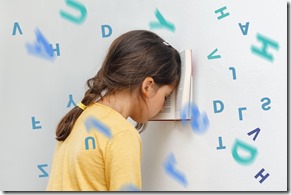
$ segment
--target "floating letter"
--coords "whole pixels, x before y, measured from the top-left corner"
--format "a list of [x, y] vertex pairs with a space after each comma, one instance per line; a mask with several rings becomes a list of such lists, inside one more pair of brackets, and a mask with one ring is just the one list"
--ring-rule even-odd
[[249, 136], [255, 133], [255, 136], [253, 137], [253, 141], [255, 141], [260, 131], [260, 128], [257, 128], [248, 133]]
[[238, 108], [239, 116], [239, 120], [243, 120], [242, 110], [243, 112], [243, 110], [247, 110], [247, 108], [245, 107], [240, 107], [242, 108]]
[[26, 44], [26, 47], [29, 53], [33, 55], [47, 59], [53, 60], [54, 59], [52, 46], [49, 43], [40, 31], [40, 30], [37, 29], [35, 32], [36, 37], [37, 41], [33, 44]]
[[53, 52], [56, 52], [58, 57], [59, 55], [60, 57], [60, 52], [59, 43], [57, 43], [56, 46], [55, 50], [52, 45], [51, 43], [50, 46], [52, 51], [51, 56], [55, 56], [53, 54]]
[[89, 140], [91, 140], [93, 149], [96, 149], [96, 145], [94, 137], [89, 136], [91, 137], [86, 137], [85, 142], [85, 146], [86, 150], [89, 150]]
[[219, 50], [217, 48], [206, 57], [210, 60], [213, 59], [221, 58], [221, 56], [219, 55], [213, 55]]
[[60, 13], [61, 17], [62, 17], [76, 24], [80, 24], [83, 23], [87, 15], [87, 11], [85, 6], [79, 2], [78, 2], [75, 0], [66, 0], [66, 2], [67, 6], [71, 7], [81, 13], [79, 14], [81, 15], [76, 16], [69, 13], [61, 10]]
[[175, 27], [174, 24], [171, 23], [167, 21], [166, 20], [162, 15], [158, 9], [156, 9], [155, 15], [158, 20], [158, 22], [150, 22], [150, 28], [153, 29], [161, 28], [165, 28], [173, 32], [175, 31]]
[[267, 177], [269, 177], [270, 174], [268, 173], [264, 175], [262, 174], [265, 170], [263, 167], [255, 176], [256, 180], [258, 177], [261, 177], [261, 180], [258, 182], [263, 183]]
[[[224, 105], [222, 101], [220, 100], [215, 100], [213, 101], [214, 113], [219, 113], [223, 111], [224, 109]], [[220, 104], [220, 109], [217, 108], [217, 104]]]
[[37, 124], [40, 124], [40, 121], [36, 121], [35, 118], [35, 117], [32, 117], [32, 128], [35, 129], [40, 129], [43, 127], [39, 125], [38, 127]]
[[243, 34], [243, 35], [247, 35], [248, 31], [249, 23], [248, 21], [245, 25], [243, 25], [240, 23], [239, 22], [239, 26]]
[[38, 176], [41, 177], [48, 177], [49, 176], [47, 172], [43, 169], [43, 167], [47, 167], [49, 165], [45, 164], [40, 164], [42, 165], [37, 165], [38, 169], [44, 174]]
[[225, 6], [215, 11], [216, 15], [218, 13], [220, 13], [220, 16], [217, 17], [218, 19], [219, 20], [229, 15], [228, 11], [227, 13], [224, 13], [224, 9], [225, 10], [228, 8]]
[[167, 159], [164, 164], [164, 168], [167, 174], [168, 174], [177, 181], [186, 187], [187, 187], [188, 183], [186, 178], [184, 174], [179, 171], [175, 169], [176, 161], [175, 157], [173, 153], [170, 153]]
[[93, 129], [98, 131], [105, 135], [106, 137], [110, 138], [112, 137], [111, 130], [101, 122], [96, 119], [92, 117], [90, 117], [85, 120], [85, 124], [87, 132], [90, 132], [91, 129], [93, 128]]
[[277, 42], [266, 37], [260, 34], [257, 34], [257, 40], [263, 43], [261, 48], [256, 47], [252, 45], [251, 48], [252, 53], [257, 55], [269, 61], [273, 62], [274, 58], [272, 54], [267, 51], [269, 47], [271, 47], [276, 50], [279, 50], [279, 46], [278, 42]]
[[236, 80], [236, 71], [234, 67], [229, 67], [229, 71], [230, 69], [232, 71], [233, 79], [234, 80]]
[[270, 110], [271, 108], [271, 106], [268, 106], [271, 102], [270, 98], [266, 97], [265, 97], [261, 99], [261, 102], [267, 101], [266, 102], [262, 104], [262, 109], [266, 111], [266, 110]]
[[[236, 139], [236, 140], [232, 148], [232, 155], [236, 162], [243, 165], [248, 165], [252, 163], [255, 159], [257, 155], [257, 149], [252, 146], [245, 143], [240, 140]], [[242, 156], [242, 155], [238, 153], [238, 149], [239, 150], [243, 151], [249, 154], [248, 156]]]
[[73, 99], [73, 98], [72, 94], [69, 94], [69, 101], [67, 105], [67, 108], [71, 107], [72, 104], [75, 108], [76, 105]]
[[219, 141], [219, 146], [215, 148], [218, 150], [222, 149], [226, 149], [226, 146], [223, 146], [222, 143], [222, 137], [218, 137]]
[[16, 33], [17, 29], [18, 29], [20, 35], [22, 35], [23, 34], [21, 29], [18, 23], [19, 22], [15, 22], [13, 28], [12, 36], [13, 34], [13, 37]]
[[[110, 25], [102, 25], [101, 28], [102, 32], [102, 36], [103, 38], [110, 37], [112, 33], [112, 29]], [[106, 34], [106, 29], [108, 29], [107, 33]]]

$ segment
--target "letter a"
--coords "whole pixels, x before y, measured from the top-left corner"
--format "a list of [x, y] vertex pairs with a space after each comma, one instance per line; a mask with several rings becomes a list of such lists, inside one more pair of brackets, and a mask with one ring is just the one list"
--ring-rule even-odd
[[241, 25], [243, 24], [239, 23], [239, 26], [241, 30], [243, 35], [247, 35], [248, 31], [249, 23], [248, 21], [245, 25]]
[[23, 34], [21, 29], [18, 23], [19, 22], [15, 22], [13, 28], [12, 36], [13, 34], [13, 36], [16, 34], [17, 28], [21, 36]]

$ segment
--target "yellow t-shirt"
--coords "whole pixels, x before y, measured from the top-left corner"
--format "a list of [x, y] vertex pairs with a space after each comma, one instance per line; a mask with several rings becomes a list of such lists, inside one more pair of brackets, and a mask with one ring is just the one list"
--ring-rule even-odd
[[129, 121], [126, 120], [121, 114], [110, 108], [99, 103], [95, 103], [85, 109], [77, 120], [70, 134], [65, 141], [57, 142], [52, 163], [51, 171], [47, 187], [47, 191], [116, 191], [123, 190], [127, 191], [136, 190], [141, 190], [141, 154], [142, 150], [141, 139], [139, 134]]

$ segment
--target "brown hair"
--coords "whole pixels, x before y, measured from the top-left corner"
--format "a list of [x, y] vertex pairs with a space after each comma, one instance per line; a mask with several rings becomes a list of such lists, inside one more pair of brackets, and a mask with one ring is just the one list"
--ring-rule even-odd
[[[109, 91], [106, 93], [113, 93], [120, 90], [126, 89], [130, 89], [130, 93], [139, 87], [141, 91], [141, 84], [146, 77], [152, 77], [159, 86], [172, 84], [179, 81], [181, 69], [181, 62], [179, 54], [176, 50], [156, 34], [152, 32], [144, 30], [132, 30], [116, 38], [111, 45], [103, 63], [96, 76], [90, 78], [87, 82], [88, 89], [85, 93], [85, 95], [81, 102], [87, 106], [93, 103], [100, 98], [102, 98], [101, 92], [105, 90]], [[82, 112], [83, 110], [78, 107], [75, 107], [65, 115], [58, 124], [56, 131], [56, 139], [61, 141], [65, 140], [70, 133], [75, 122]], [[136, 128], [138, 130], [142, 129], [144, 125], [140, 123], [137, 123]]]

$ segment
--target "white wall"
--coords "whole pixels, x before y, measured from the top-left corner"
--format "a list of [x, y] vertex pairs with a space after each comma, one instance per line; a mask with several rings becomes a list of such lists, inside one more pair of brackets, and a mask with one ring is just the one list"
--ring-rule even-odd
[[[2, 135], [0, 139], [1, 156], [0, 169], [0, 191], [43, 191], [48, 180], [55, 141], [54, 133], [57, 122], [72, 106], [70, 96], [76, 104], [81, 99], [85, 90], [85, 81], [96, 73], [111, 42], [122, 33], [134, 29], [144, 29], [151, 30], [165, 39], [179, 51], [189, 48], [193, 51], [194, 78], [195, 82], [194, 88], [195, 94], [193, 102], [198, 106], [201, 116], [205, 113], [209, 120], [209, 125], [201, 134], [190, 123], [185, 126], [178, 122], [151, 122], [142, 136], [143, 144], [143, 190], [148, 191], [287, 191], [287, 5], [286, 1], [271, 0], [265, 1], [225, 1], [221, 0], [215, 1], [166, 1], [155, 0], [149, 1], [137, 0], [111, 1], [43, 0], [27, 1], [1, 0], [0, 5], [0, 54], [1, 127]], [[28, 47], [35, 48], [37, 28], [54, 48], [59, 47], [52, 58], [40, 56], [40, 52], [31, 52]], [[260, 56], [251, 51], [251, 46], [263, 49], [263, 43], [257, 39], [258, 34], [266, 37], [280, 47], [277, 49], [264, 39], [266, 46], [266, 56]], [[157, 9], [171, 27], [153, 28], [150, 22], [158, 22]], [[233, 157], [232, 148], [240, 142], [245, 143], [247, 148], [238, 147], [239, 157]], [[62, 16], [61, 10], [77, 17], [75, 22]], [[258, 182], [262, 177], [254, 178], [264, 168], [263, 175], [270, 174], [263, 182]], [[222, 14], [215, 11], [226, 6], [223, 14], [230, 13], [221, 19], [216, 18]], [[220, 55], [220, 58], [210, 59], [206, 58], [216, 49], [218, 50], [212, 56]], [[238, 160], [252, 157], [248, 164], [243, 164]], [[265, 58], [268, 53], [273, 55], [273, 62]], [[69, 2], [77, 2], [75, 8], [69, 6]], [[230, 66], [234, 68], [236, 78], [234, 79]], [[258, 128], [258, 134], [247, 134]], [[251, 156], [248, 151], [256, 151], [256, 156]], [[165, 167], [165, 163], [170, 163], [172, 170]], [[225, 146], [225, 149], [217, 149], [218, 145]], [[170, 155], [176, 163], [169, 162]], [[200, 117], [194, 117], [199, 121]]]

